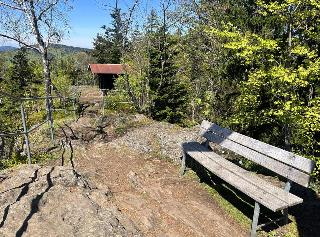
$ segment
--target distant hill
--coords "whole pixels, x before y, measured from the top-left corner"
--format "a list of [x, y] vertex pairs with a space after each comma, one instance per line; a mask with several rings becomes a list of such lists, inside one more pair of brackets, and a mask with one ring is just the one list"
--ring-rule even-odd
[[4, 52], [13, 51], [17, 49], [16, 47], [8, 46], [0, 46], [0, 52]]
[[[53, 49], [55, 49], [59, 51], [63, 51], [63, 52], [68, 54], [69, 53], [87, 52], [91, 51], [91, 49], [78, 47], [64, 45], [62, 44], [52, 44], [50, 48]], [[5, 52], [14, 51], [18, 49], [17, 47], [7, 46], [0, 46], [0, 52]]]
[[53, 44], [52, 43], [51, 48], [61, 50], [65, 52], [66, 53], [74, 53], [83, 52], [87, 52], [91, 51], [91, 49], [79, 47], [69, 46], [61, 44]]

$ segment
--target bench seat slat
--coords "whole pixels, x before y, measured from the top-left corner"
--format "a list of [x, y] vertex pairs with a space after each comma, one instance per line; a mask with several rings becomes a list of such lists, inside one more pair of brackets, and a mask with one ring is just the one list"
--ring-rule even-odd
[[209, 130], [223, 137], [233, 141], [249, 148], [257, 151], [270, 157], [293, 167], [309, 174], [312, 172], [315, 166], [315, 162], [311, 160], [293, 153], [260, 141], [252, 138], [230, 130], [226, 128], [221, 127], [208, 121], [204, 120], [201, 125], [201, 129], [203, 133]]
[[269, 157], [263, 154], [249, 148], [233, 141], [219, 136], [211, 132], [207, 132], [203, 134], [205, 138], [220, 145], [220, 146], [228, 149], [260, 165], [269, 169], [280, 175], [301, 185], [306, 187], [309, 185], [310, 177], [309, 175], [303, 172], [281, 162], [277, 160], [272, 159]]
[[185, 152], [196, 160], [209, 170], [229, 184], [233, 186], [255, 200], [273, 211], [278, 211], [297, 204], [302, 203], [302, 199], [268, 183], [255, 175], [241, 168], [213, 152], [196, 142], [183, 143], [183, 148]]

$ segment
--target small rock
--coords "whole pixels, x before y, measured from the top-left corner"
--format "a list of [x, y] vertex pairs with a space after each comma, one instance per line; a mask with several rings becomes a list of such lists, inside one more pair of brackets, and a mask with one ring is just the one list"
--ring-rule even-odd
[[140, 182], [138, 177], [136, 173], [132, 171], [130, 171], [128, 175], [128, 177], [129, 181], [134, 188], [141, 188], [141, 182]]

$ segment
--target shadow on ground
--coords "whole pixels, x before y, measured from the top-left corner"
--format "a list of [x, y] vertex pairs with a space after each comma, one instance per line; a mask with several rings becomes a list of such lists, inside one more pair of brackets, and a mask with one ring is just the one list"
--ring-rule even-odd
[[53, 186], [53, 184], [51, 178], [51, 173], [53, 172], [54, 168], [54, 166], [46, 176], [48, 185], [46, 189], [41, 193], [36, 196], [32, 201], [31, 204], [31, 208], [30, 212], [23, 222], [22, 226], [17, 231], [15, 236], [17, 237], [21, 237], [26, 230], [27, 230], [29, 221], [35, 213], [36, 214], [39, 210], [39, 204], [44, 194], [48, 192]]
[[292, 188], [292, 193], [302, 198], [305, 201], [301, 204], [291, 208], [289, 213], [295, 217], [297, 223], [297, 227], [299, 232], [299, 236], [304, 237], [314, 237], [320, 235], [320, 197], [312, 190], [297, 185]]

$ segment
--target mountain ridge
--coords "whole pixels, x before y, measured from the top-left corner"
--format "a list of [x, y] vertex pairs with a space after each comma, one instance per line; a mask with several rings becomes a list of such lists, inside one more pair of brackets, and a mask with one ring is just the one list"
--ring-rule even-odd
[[9, 46], [0, 46], [0, 52], [15, 51], [13, 50], [19, 49], [17, 47]]
[[[82, 47], [72, 46], [61, 44], [51, 44], [50, 49], [56, 49], [63, 50], [65, 52], [70, 53], [74, 53], [86, 51], [87, 52], [93, 50], [91, 49]], [[5, 46], [0, 46], [0, 52], [4, 52], [15, 51], [19, 49], [19, 47], [8, 46], [4, 45]]]

